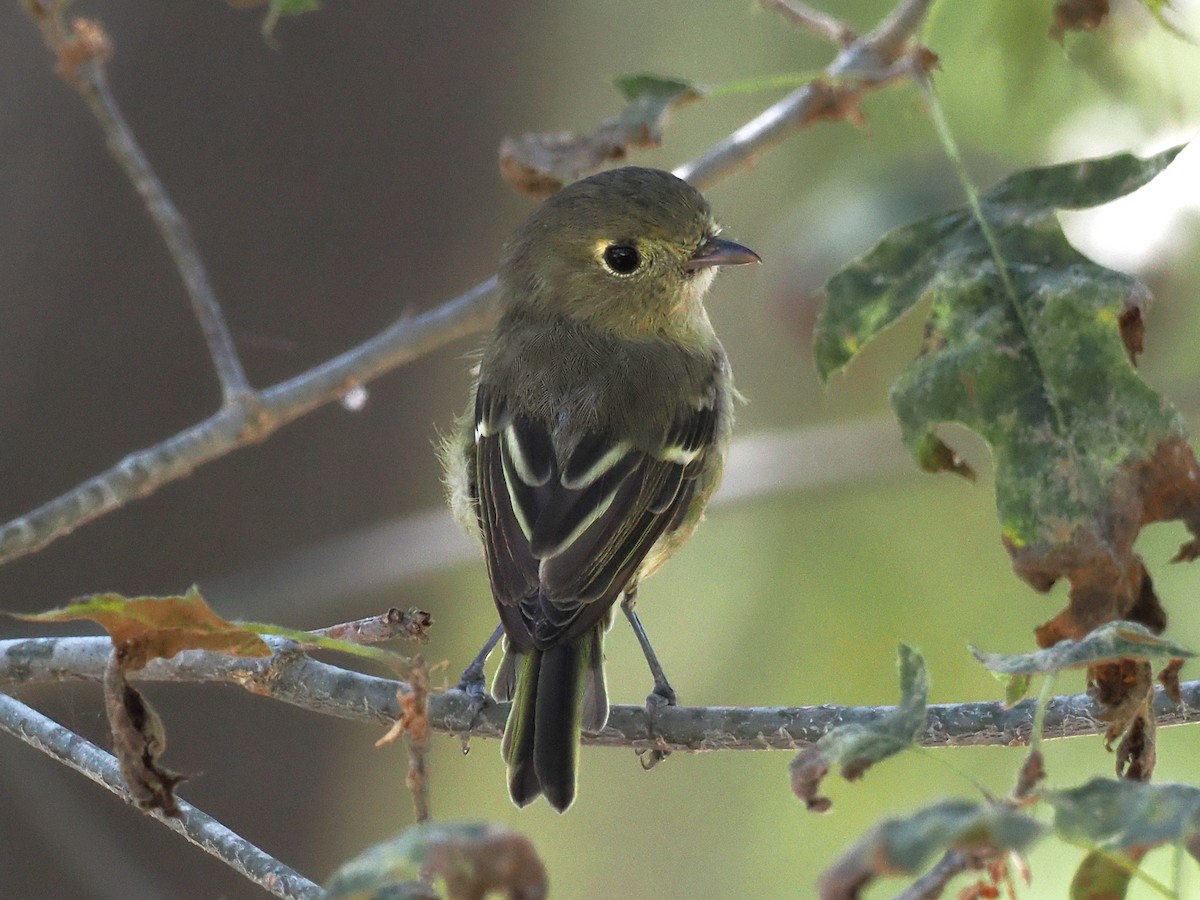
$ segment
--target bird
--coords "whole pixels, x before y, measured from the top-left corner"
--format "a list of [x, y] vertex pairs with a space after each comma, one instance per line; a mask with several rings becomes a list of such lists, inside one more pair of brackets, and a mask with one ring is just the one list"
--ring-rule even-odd
[[569, 184], [550, 196], [517, 228], [502, 250], [498, 276], [499, 318], [481, 351], [467, 409], [442, 449], [446, 486], [455, 517], [480, 540], [500, 625], [469, 670], [482, 690], [484, 660], [502, 634], [504, 655], [491, 688], [496, 701], [513, 701], [501, 743], [511, 800], [522, 808], [542, 794], [554, 809], [565, 813], [575, 799], [581, 731], [602, 731], [609, 712], [602, 643], [619, 601], [642, 645], [656, 682], [653, 697], [672, 705], [676, 700], [633, 608], [640, 582], [658, 569], [692, 534], [720, 480], [731, 431], [736, 394], [727, 357], [702, 303], [718, 267], [760, 262], [755, 252], [723, 237], [701, 192], [668, 171], [632, 166], [608, 170]]

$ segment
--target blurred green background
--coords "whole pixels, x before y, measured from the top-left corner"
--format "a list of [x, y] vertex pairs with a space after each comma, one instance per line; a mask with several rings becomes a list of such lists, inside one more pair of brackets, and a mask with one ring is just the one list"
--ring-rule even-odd
[[[141, 141], [195, 232], [256, 385], [267, 386], [368, 337], [402, 313], [426, 309], [489, 276], [502, 239], [533, 206], [498, 178], [495, 149], [506, 133], [587, 128], [621, 108], [611, 77], [642, 70], [710, 83], [823, 68], [832, 49], [745, 1], [416, 5], [345, 0], [279, 26], [277, 50], [263, 44], [255, 15], [209, 0], [169, 4], [75, 3], [72, 11], [101, 19], [115, 44], [112, 85]], [[761, 252], [765, 265], [719, 278], [708, 307], [749, 403], [739, 412], [739, 437], [794, 432], [818, 456], [783, 488], [728, 499], [666, 569], [642, 588], [639, 608], [682, 701], [691, 704], [877, 704], [894, 702], [896, 642], [919, 646], [932, 669], [934, 703], [999, 698], [999, 687], [965, 652], [968, 641], [998, 652], [1031, 649], [1032, 630], [1066, 602], [1063, 586], [1042, 597], [1014, 578], [998, 538], [985, 447], [961, 429], [947, 432], [982, 473], [978, 484], [921, 474], [905, 459], [887, 409], [887, 387], [918, 346], [920, 315], [909, 317], [824, 390], [813, 372], [808, 344], [822, 281], [894, 226], [962, 201], [914, 89], [901, 84], [865, 100], [866, 127], [818, 122], [707, 193], [728, 234]], [[0, 607], [32, 612], [96, 590], [166, 594], [197, 582], [220, 613], [314, 628], [399, 606], [421, 605], [437, 620], [427, 659], [447, 661], [450, 684], [495, 623], [482, 561], [463, 559], [447, 529], [433, 444], [466, 399], [469, 338], [380, 379], [357, 414], [333, 405], [0, 571]], [[12, 2], [0, 8], [0, 516], [6, 521], [213, 411], [218, 391], [175, 271], [78, 98], [55, 77], [37, 31]], [[497, 745], [436, 738], [431, 797], [436, 818], [492, 820], [528, 835], [545, 858], [555, 897], [809, 897], [817, 874], [871, 824], [946, 796], [979, 796], [966, 774], [998, 794], [1008, 791], [1023, 750], [992, 748], [906, 753], [850, 785], [831, 779], [832, 813], [815, 817], [789, 794], [786, 753], [678, 754], [646, 774], [631, 751], [584, 749], [578, 803], [562, 818], [542, 804], [519, 812], [508, 803]], [[1145, 152], [1191, 137], [1198, 119], [1198, 49], [1162, 31], [1138, 3], [1118, 1], [1101, 31], [1050, 41], [1051, 2], [938, 3], [925, 39], [942, 60], [935, 82], [972, 174], [981, 187], [1017, 168], [1128, 149]], [[320, 718], [223, 687], [154, 685], [148, 692], [167, 722], [171, 767], [196, 774], [181, 795], [318, 881], [343, 860], [411, 822], [400, 748], [371, 749], [377, 730]], [[258, 897], [257, 889], [81, 779], [10, 739], [0, 741], [0, 892], [6, 897]], [[1100, 261], [1135, 272], [1155, 289], [1141, 371], [1200, 425], [1199, 162], [1185, 151], [1169, 184], [1100, 214], [1066, 216], [1071, 236]], [[632, 161], [669, 168], [688, 160], [778, 98], [767, 92], [699, 103], [675, 112], [663, 146]], [[1199, 567], [1167, 566], [1184, 533], [1174, 524], [1150, 528], [1139, 542], [1181, 643], [1200, 648]], [[106, 746], [98, 688], [76, 685], [21, 691], [22, 698]], [[1051, 784], [1067, 787], [1113, 770], [1098, 736], [1048, 745]], [[613, 700], [640, 704], [650, 685], [631, 633], [620, 623], [607, 643]], [[1033, 853], [1031, 897], [1060, 897], [1082, 852], [1048, 839]], [[1200, 746], [1191, 730], [1162, 732], [1157, 778], [1197, 782]], [[805, 437], [865, 422], [874, 438], [833, 454]], [[887, 1], [818, 4], [865, 29], [893, 6]], [[740, 444], [731, 458], [731, 482], [759, 477], [765, 463]], [[1200, 5], [1180, 0], [1175, 21], [1200, 35]], [[1157, 852], [1146, 867], [1169, 880], [1170, 851]], [[1189, 862], [1184, 887], [1200, 893], [1200, 875]], [[888, 897], [903, 885], [889, 880], [868, 894]], [[34, 633], [9, 621], [3, 636]]]

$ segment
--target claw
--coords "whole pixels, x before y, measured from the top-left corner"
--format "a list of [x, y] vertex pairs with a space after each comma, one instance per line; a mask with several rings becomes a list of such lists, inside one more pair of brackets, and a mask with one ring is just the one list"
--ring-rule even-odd
[[469, 721], [465, 732], [471, 731], [477, 723], [480, 714], [487, 705], [494, 701], [486, 687], [485, 666], [487, 658], [503, 633], [502, 626], [497, 628], [472, 661], [462, 672], [457, 687], [469, 697], [468, 711]]
[[[658, 735], [655, 725], [658, 711], [663, 708], [677, 705], [677, 696], [665, 678], [660, 683], [656, 682], [654, 689], [647, 697], [645, 707], [648, 723], [648, 729], [651, 737], [657, 741]], [[648, 771], [660, 763], [670, 755], [671, 750], [661, 747], [645, 749], [636, 752], [643, 769]]]

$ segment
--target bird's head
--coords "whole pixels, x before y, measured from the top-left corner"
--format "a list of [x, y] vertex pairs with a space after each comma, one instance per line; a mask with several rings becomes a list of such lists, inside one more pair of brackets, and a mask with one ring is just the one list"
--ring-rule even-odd
[[568, 185], [545, 201], [517, 230], [504, 248], [500, 276], [506, 305], [569, 316], [630, 337], [665, 335], [686, 339], [690, 332], [710, 331], [701, 301], [718, 266], [760, 261], [752, 250], [721, 238], [707, 202], [696, 189], [667, 171], [627, 166], [604, 172]]

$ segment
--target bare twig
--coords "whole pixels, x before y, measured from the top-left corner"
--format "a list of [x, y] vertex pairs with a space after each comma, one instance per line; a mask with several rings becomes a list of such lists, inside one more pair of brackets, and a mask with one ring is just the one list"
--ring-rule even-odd
[[154, 172], [118, 107], [109, 87], [104, 67], [99, 60], [93, 60], [79, 68], [84, 99], [103, 129], [109, 150], [122, 167], [142, 198], [174, 260], [184, 282], [194, 314], [200, 325], [221, 386], [224, 403], [231, 404], [247, 400], [252, 392], [224, 315], [189, 227]]
[[374, 616], [311, 631], [314, 635], [358, 644], [377, 644], [401, 637], [421, 643], [428, 642], [427, 632], [433, 623], [430, 613], [414, 607], [408, 610], [393, 608], [384, 614]]
[[[117, 465], [0, 528], [0, 564], [35, 551], [84, 524], [158, 488], [235, 449], [264, 439], [275, 430], [349, 390], [459, 337], [485, 328], [495, 320], [491, 300], [497, 282], [493, 276], [456, 298], [419, 316], [402, 318], [381, 333], [337, 357], [286, 382], [243, 397], [244, 403], [227, 404], [216, 415], [154, 446], [130, 454]], [[698, 158], [677, 168], [675, 173], [702, 188], [731, 175], [757, 155], [817, 119], [834, 115], [840, 104], [852, 103], [859, 94], [902, 77], [912, 66], [885, 66], [897, 57], [926, 12], [930, 0], [907, 0], [873, 33], [846, 46], [826, 71], [841, 86], [811, 83], [777, 103]], [[39, 0], [27, 0], [27, 5], [45, 31], [46, 9]], [[177, 229], [163, 233], [168, 243], [187, 233]]]
[[112, 52], [106, 36], [97, 23], [82, 19], [76, 20], [69, 34], [61, 19], [62, 3], [52, 1], [47, 5], [32, 3], [31, 11], [41, 27], [47, 44], [59, 59], [58, 73], [79, 92], [103, 130], [109, 150], [139, 194], [171, 254], [184, 283], [195, 315], [201, 327], [222, 388], [223, 400], [226, 405], [249, 401], [253, 394], [220, 305], [189, 227], [156, 175], [118, 107], [108, 84], [105, 65]]
[[843, 21], [821, 10], [815, 9], [795, 0], [760, 0], [762, 7], [778, 12], [790, 22], [808, 31], [819, 38], [826, 40], [839, 46], [847, 46], [858, 38], [856, 31]]
[[401, 689], [396, 692], [401, 714], [392, 729], [376, 743], [377, 747], [391, 742], [403, 734], [408, 758], [406, 784], [412, 796], [416, 821], [425, 823], [431, 819], [428, 780], [428, 760], [430, 727], [429, 706], [430, 692], [429, 667], [422, 658], [418, 657], [413, 668], [413, 679], [409, 690]]
[[[324, 893], [319, 886], [267, 854], [206, 814], [185, 802], [179, 801], [180, 815], [177, 819], [155, 811], [148, 814], [276, 896], [286, 898], [318, 898]], [[132, 800], [122, 781], [117, 760], [94, 744], [9, 696], [0, 693], [0, 729], [19, 738], [37, 749], [81, 773], [131, 804]]]
[[238, 448], [263, 440], [279, 428], [323, 404], [341, 397], [347, 390], [460, 337], [480, 330], [493, 320], [488, 300], [495, 287], [494, 276], [445, 304], [418, 316], [403, 318], [364, 343], [288, 381], [262, 391], [252, 415], [240, 406], [226, 407], [213, 416], [152, 447], [132, 453], [115, 466], [40, 507], [0, 527], [0, 565], [41, 548], [90, 521], [191, 473], [195, 468]]
[[912, 48], [907, 64], [898, 65], [912, 35], [927, 13], [932, 0], [905, 0], [898, 8], [871, 33], [848, 44], [826, 69], [827, 80], [818, 79], [798, 89], [769, 108], [698, 158], [675, 169], [675, 174], [702, 189], [752, 162], [757, 155], [815, 121], [825, 118], [845, 118], [865, 92], [882, 87], [918, 69], [930, 68], [936, 60], [923, 48]]
[[904, 0], [866, 38], [866, 43], [871, 44], [874, 50], [884, 62], [891, 62], [900, 56], [908, 42], [925, 20], [933, 0]]
[[[195, 651], [183, 652], [171, 660], [156, 660], [131, 676], [132, 681], [225, 682], [321, 714], [389, 726], [403, 715], [396, 691], [410, 692], [412, 687], [399, 681], [360, 674], [316, 661], [296, 651], [294, 642], [265, 636], [278, 655], [264, 659], [247, 659]], [[894, 712], [894, 706], [852, 707], [825, 705], [814, 707], [669, 707], [656, 710], [652, 728], [644, 706], [614, 705], [607, 728], [599, 735], [584, 735], [584, 744], [641, 749], [655, 747], [683, 751], [738, 750], [792, 750], [815, 741], [837, 725], [874, 722]], [[111, 648], [108, 637], [19, 639], [0, 641], [0, 684], [21, 685], [73, 680], [101, 681]], [[1001, 701], [930, 705], [928, 729], [919, 741], [923, 746], [1021, 746], [1029, 743], [1036, 703], [1028, 699], [1008, 709]], [[473, 721], [470, 696], [456, 689], [429, 697], [429, 722], [431, 730], [463, 737], [500, 738], [508, 711], [508, 704], [488, 704]], [[1104, 733], [1100, 708], [1084, 694], [1055, 697], [1046, 708], [1045, 740]], [[1200, 722], [1200, 680], [1182, 684], [1182, 704], [1177, 705], [1158, 689], [1152, 710], [1160, 727]]]

